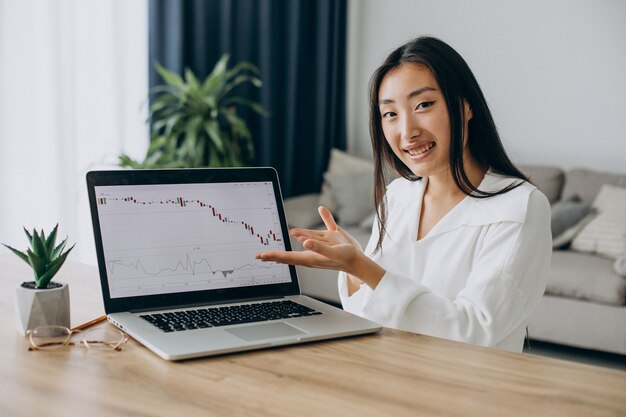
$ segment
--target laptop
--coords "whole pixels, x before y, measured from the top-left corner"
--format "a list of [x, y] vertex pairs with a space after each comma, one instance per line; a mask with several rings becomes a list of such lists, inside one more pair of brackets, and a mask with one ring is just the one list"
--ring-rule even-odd
[[376, 332], [381, 329], [380, 325], [301, 294], [294, 266], [262, 262], [255, 259], [256, 252], [271, 250], [291, 250], [287, 226], [277, 174], [273, 168], [226, 168], [222, 169], [191, 169], [91, 171], [86, 176], [105, 311], [109, 321], [166, 360], [178, 360], [315, 341]]

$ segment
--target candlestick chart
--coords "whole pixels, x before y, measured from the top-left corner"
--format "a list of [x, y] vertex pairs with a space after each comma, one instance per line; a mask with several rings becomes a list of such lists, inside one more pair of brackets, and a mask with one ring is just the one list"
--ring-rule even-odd
[[263, 263], [255, 259], [256, 252], [270, 250], [285, 250], [276, 200], [271, 182], [241, 183], [107, 186], [95, 187], [109, 289], [112, 298], [290, 282], [291, 278], [287, 266], [271, 263]]

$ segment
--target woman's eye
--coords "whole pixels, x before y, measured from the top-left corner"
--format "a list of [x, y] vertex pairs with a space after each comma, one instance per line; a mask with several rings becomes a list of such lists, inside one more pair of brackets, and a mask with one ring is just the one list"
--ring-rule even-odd
[[417, 105], [416, 110], [424, 109], [429, 107], [433, 105], [436, 102], [434, 101], [428, 101], [426, 102], [422, 102]]
[[382, 118], [390, 118], [396, 116], [396, 113], [394, 112], [388, 111], [390, 112], [386, 112], [382, 114]]

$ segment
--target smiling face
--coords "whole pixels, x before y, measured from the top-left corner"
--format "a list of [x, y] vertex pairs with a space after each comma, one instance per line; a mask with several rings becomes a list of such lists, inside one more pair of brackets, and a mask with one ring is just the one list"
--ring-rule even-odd
[[[415, 176], [428, 177], [441, 174], [448, 175], [450, 171], [450, 120], [444, 96], [432, 72], [424, 64], [406, 63], [389, 71], [382, 80], [379, 90], [379, 108], [382, 128], [386, 141], [395, 154], [411, 171]], [[466, 105], [466, 123], [471, 116]]]

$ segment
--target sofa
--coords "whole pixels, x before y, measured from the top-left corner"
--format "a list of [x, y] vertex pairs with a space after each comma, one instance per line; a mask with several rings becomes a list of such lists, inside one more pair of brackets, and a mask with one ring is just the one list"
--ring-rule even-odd
[[[547, 197], [552, 207], [553, 256], [545, 293], [539, 305], [530, 318], [528, 328], [530, 339], [626, 355], [626, 245], [626, 174], [621, 175], [585, 169], [572, 169], [567, 171], [555, 166], [536, 166], [528, 165], [519, 167]], [[332, 211], [340, 224], [365, 247], [374, 221], [372, 190], [373, 165], [370, 161], [333, 149], [320, 193], [302, 195], [284, 200], [289, 227], [324, 228], [316, 211], [319, 205], [325, 205]], [[336, 271], [297, 267], [302, 293], [333, 304], [339, 304]], [[301, 245], [292, 239], [293, 249], [301, 249]]]

